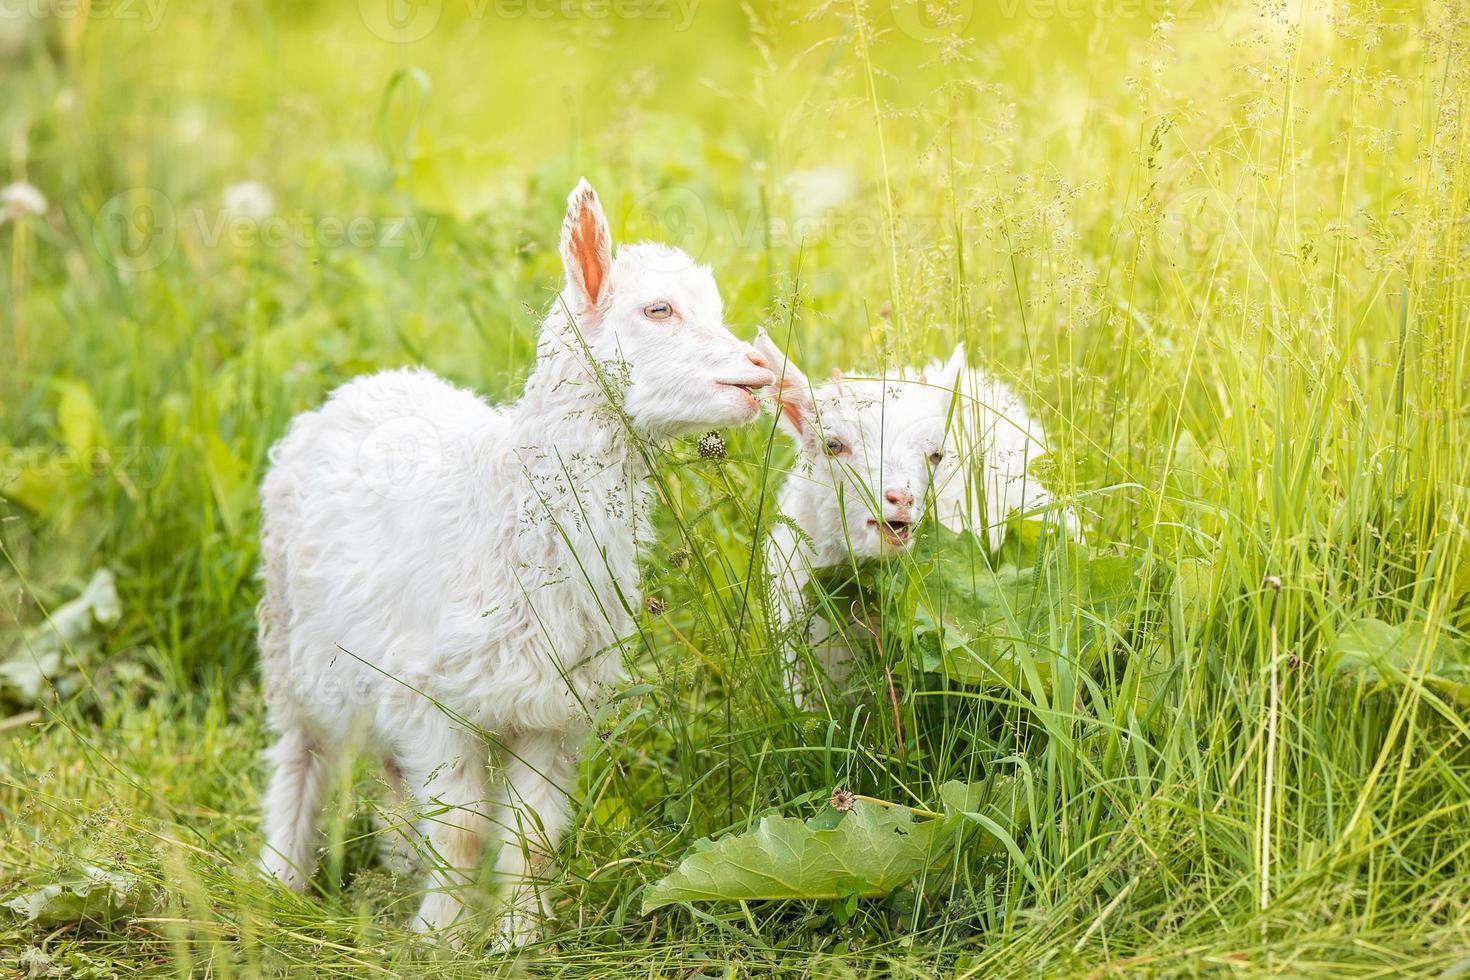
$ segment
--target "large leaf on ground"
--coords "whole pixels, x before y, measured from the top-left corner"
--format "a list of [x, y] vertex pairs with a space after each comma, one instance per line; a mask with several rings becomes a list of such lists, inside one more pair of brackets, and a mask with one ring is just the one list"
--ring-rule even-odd
[[764, 816], [752, 832], [696, 843], [671, 873], [646, 889], [643, 907], [645, 913], [672, 903], [724, 900], [823, 899], [884, 896], [951, 857], [957, 845], [965, 844], [967, 856], [1000, 854], [1006, 843], [988, 831], [961, 832], [974, 824], [965, 815], [978, 813], [1009, 836], [1015, 830], [1021, 813], [1012, 781], [996, 777], [980, 783], [949, 782], [940, 789], [944, 813], [932, 813], [860, 799], [845, 813], [832, 808], [810, 819], [779, 816]]
[[29, 925], [46, 929], [82, 921], [105, 923], [145, 915], [156, 910], [159, 905], [157, 893], [133, 875], [84, 863], [77, 873], [59, 881], [5, 900], [0, 905], [14, 913]]
[[0, 705], [13, 700], [28, 705], [43, 699], [53, 687], [62, 697], [71, 694], [82, 682], [88, 662], [96, 656], [102, 631], [118, 621], [122, 613], [113, 573], [103, 567], [97, 570], [78, 596], [53, 610], [46, 621], [28, 630], [10, 650], [0, 649]]
[[1406, 686], [1418, 679], [1433, 692], [1470, 706], [1470, 643], [1436, 631], [1427, 634], [1423, 623], [1392, 624], [1370, 617], [1364, 617], [1350, 623], [1339, 631], [1326, 653], [1324, 669], [1329, 672], [1353, 677], [1377, 689], [1393, 686]]

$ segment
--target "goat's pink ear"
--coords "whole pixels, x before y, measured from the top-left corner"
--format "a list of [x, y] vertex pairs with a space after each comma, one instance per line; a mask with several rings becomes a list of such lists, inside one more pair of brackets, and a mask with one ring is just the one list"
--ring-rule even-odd
[[568, 197], [568, 208], [562, 229], [560, 247], [570, 292], [576, 303], [575, 313], [596, 313], [605, 305], [610, 293], [611, 247], [608, 225], [596, 193], [583, 177]]
[[755, 337], [754, 346], [766, 360], [777, 380], [773, 388], [781, 428], [800, 444], [808, 442], [812, 434], [815, 410], [811, 385], [807, 378], [774, 344], [763, 329]]

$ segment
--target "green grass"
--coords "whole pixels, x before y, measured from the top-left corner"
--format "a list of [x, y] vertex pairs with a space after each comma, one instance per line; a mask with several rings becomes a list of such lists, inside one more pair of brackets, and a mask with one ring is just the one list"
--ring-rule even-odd
[[[515, 16], [520, 4], [444, 5], [424, 38], [391, 45], [366, 28], [357, 5], [257, 2], [165, 6], [154, 24], [112, 6], [31, 25], [0, 57], [6, 178], [41, 187], [50, 212], [0, 226], [0, 658], [28, 657], [41, 622], [103, 566], [116, 573], [122, 615], [74, 646], [58, 686], [28, 700], [0, 680], [0, 899], [63, 879], [86, 863], [139, 876], [148, 902], [41, 929], [0, 910], [0, 968], [82, 975], [454, 974], [809, 975], [1455, 975], [1470, 962], [1470, 708], [1424, 680], [1470, 624], [1470, 24], [1460, 3], [1340, 3], [1335, 17], [1219, 5], [975, 3], [946, 28], [906, 3], [701, 5], [683, 19]], [[1054, 439], [1047, 477], [1086, 516], [1090, 547], [1144, 567], [1125, 631], [1091, 670], [1063, 671], [1050, 689], [949, 687], [898, 662], [897, 711], [876, 665], [869, 695], [805, 716], [789, 705], [752, 555], [789, 452], [763, 425], [732, 434], [726, 460], [701, 460], [688, 443], [660, 452], [662, 545], [646, 554], [646, 591], [668, 603], [628, 648], [633, 694], [614, 703], [587, 755], [554, 935], [515, 964], [475, 948], [461, 956], [415, 944], [404, 929], [420, 887], [376, 868], [368, 813], [377, 787], [364, 767], [329, 815], [323, 866], [308, 896], [288, 895], [254, 877], [264, 712], [254, 664], [256, 485], [284, 423], [349, 376], [417, 362], [497, 398], [514, 397], [560, 275], [552, 244], [567, 189], [584, 172], [602, 192], [617, 238], [673, 240], [715, 267], [733, 330], [788, 336], [807, 371], [909, 363], [965, 341], [977, 362], [1019, 387]], [[1024, 779], [1032, 804], [1017, 861], [975, 857], [883, 900], [678, 906], [641, 916], [641, 892], [701, 837], [745, 830], [763, 813], [815, 814], [836, 785], [905, 805], [934, 804], [939, 784], [996, 770]], [[1335, 637], [1366, 616], [1403, 626], [1402, 682], [1360, 686], [1326, 668]], [[218, 234], [222, 189], [247, 178], [269, 187], [280, 222]], [[388, 233], [409, 219], [428, 236], [419, 249]]]

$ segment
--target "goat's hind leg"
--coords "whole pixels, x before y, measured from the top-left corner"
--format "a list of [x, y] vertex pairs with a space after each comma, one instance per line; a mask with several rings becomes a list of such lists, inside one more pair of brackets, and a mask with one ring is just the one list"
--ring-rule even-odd
[[263, 822], [266, 841], [260, 859], [261, 869], [294, 890], [303, 891], [315, 867], [317, 850], [317, 831], [329, 774], [328, 761], [321, 744], [299, 728], [287, 728], [266, 754], [272, 773], [263, 801]]

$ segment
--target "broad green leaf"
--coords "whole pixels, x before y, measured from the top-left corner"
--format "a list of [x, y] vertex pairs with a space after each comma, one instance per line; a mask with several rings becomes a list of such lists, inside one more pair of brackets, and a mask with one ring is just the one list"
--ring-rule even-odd
[[[10, 454], [25, 461], [14, 466], [0, 469], [0, 495], [20, 505], [40, 517], [51, 518], [60, 513], [71, 492], [75, 466], [57, 457], [37, 458], [35, 454], [10, 450]], [[0, 455], [7, 451], [0, 444]]]
[[1363, 617], [1350, 623], [1339, 632], [1325, 654], [1324, 671], [1353, 677], [1376, 688], [1408, 685], [1418, 677], [1433, 691], [1463, 704], [1470, 704], [1470, 644], [1438, 631], [1426, 636], [1424, 623], [1409, 622], [1395, 625], [1375, 618]]
[[595, 803], [593, 815], [597, 824], [605, 830], [614, 831], [625, 829], [629, 822], [629, 810], [625, 801], [620, 797], [603, 796]]
[[82, 921], [107, 922], [136, 917], [157, 910], [157, 894], [135, 876], [84, 864], [76, 875], [8, 899], [1, 904], [32, 926], [45, 929]]
[[1018, 522], [994, 557], [974, 534], [932, 527], [906, 560], [872, 566], [842, 580], [823, 579], [817, 587], [826, 590], [828, 611], [847, 609], [854, 598], [864, 607], [889, 609], [886, 621], [913, 624], [902, 641], [920, 667], [966, 685], [1009, 688], [1050, 683], [1058, 653], [1089, 666], [1106, 646], [1106, 626], [1128, 607], [1138, 588], [1138, 562], [1122, 556], [1091, 556], [1081, 544], [1059, 539], [1038, 521]]
[[238, 459], [228, 445], [216, 434], [211, 434], [206, 448], [205, 467], [208, 480], [226, 530], [233, 536], [239, 533], [243, 511], [247, 507], [252, 488], [249, 483], [246, 464]]
[[113, 574], [108, 568], [97, 570], [78, 596], [53, 610], [47, 620], [26, 632], [15, 646], [0, 656], [0, 700], [32, 704], [42, 699], [52, 686], [64, 696], [77, 689], [84, 676], [81, 662], [96, 653], [99, 643], [98, 632], [117, 622], [122, 612]]
[[795, 817], [766, 816], [752, 832], [697, 842], [670, 874], [647, 888], [643, 906], [645, 913], [672, 903], [726, 900], [827, 900], [883, 896], [949, 859], [962, 839], [969, 855], [988, 856], [1002, 854], [1006, 845], [990, 834], [970, 832], [961, 836], [968, 814], [980, 813], [1010, 834], [1019, 821], [1014, 783], [998, 777], [979, 783], [947, 782], [940, 792], [945, 814], [916, 813], [908, 808], [858, 799], [845, 814], [832, 807], [805, 821]]
[[100, 443], [101, 417], [89, 387], [82, 382], [58, 382], [60, 396], [57, 412], [58, 427], [62, 443], [73, 452], [79, 461], [85, 464], [89, 461], [91, 451]]
[[1183, 622], [1196, 623], [1208, 616], [1215, 601], [1219, 580], [1219, 570], [1215, 563], [1200, 558], [1184, 558], [1176, 564], [1174, 578], [1174, 591], [1178, 601], [1180, 614]]

